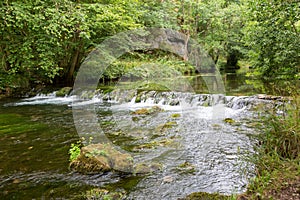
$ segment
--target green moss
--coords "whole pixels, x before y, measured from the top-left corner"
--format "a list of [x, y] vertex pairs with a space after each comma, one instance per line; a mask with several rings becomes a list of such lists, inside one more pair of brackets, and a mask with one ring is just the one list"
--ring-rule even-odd
[[99, 85], [97, 88], [97, 90], [101, 90], [103, 94], [106, 94], [112, 92], [115, 88], [115, 86], [107, 85]]
[[162, 132], [166, 130], [167, 129], [169, 129], [177, 125], [177, 122], [173, 121], [168, 121], [170, 122], [167, 122], [164, 124], [159, 125], [156, 129], [156, 131]]
[[178, 124], [176, 123], [178, 122], [172, 121], [165, 123], [164, 126], [166, 128], [170, 128]]
[[135, 103], [140, 103], [141, 101], [141, 96], [137, 96], [135, 100]]
[[181, 115], [179, 113], [175, 113], [170, 116], [173, 118], [179, 118]]
[[204, 107], [208, 107], [209, 106], [209, 102], [205, 102], [201, 105]]
[[0, 134], [18, 134], [32, 132], [36, 132], [40, 130], [43, 130], [48, 128], [48, 125], [43, 123], [36, 122], [27, 117], [25, 117], [19, 114], [0, 114]]
[[150, 108], [142, 108], [132, 112], [131, 114], [136, 115], [147, 115], [154, 114], [160, 112], [161, 112], [164, 110], [162, 109], [161, 108], [157, 106], [154, 106]]
[[196, 171], [195, 166], [190, 163], [186, 161], [187, 162], [182, 163], [176, 168], [179, 173], [194, 173]]
[[60, 90], [56, 92], [56, 96], [59, 97], [63, 97], [69, 95], [72, 89], [71, 87], [63, 87], [65, 88], [61, 88]]
[[224, 121], [226, 123], [231, 124], [236, 123], [234, 122], [236, 121], [231, 118], [225, 118]]
[[160, 146], [171, 146], [176, 144], [176, 142], [174, 142], [174, 139], [161, 139], [163, 140], [159, 140], [151, 141], [151, 142], [139, 145], [133, 148], [133, 150], [150, 149], [154, 149]]
[[99, 188], [95, 188], [86, 192], [86, 194], [84, 196], [85, 199], [90, 200], [98, 199], [105, 200], [116, 200], [125, 199], [126, 197], [126, 193], [123, 189], [123, 191], [111, 191], [104, 189]]
[[81, 148], [80, 155], [74, 160], [70, 164], [70, 168], [76, 171], [83, 173], [96, 173], [109, 171], [114, 170], [124, 172], [133, 172], [133, 159], [129, 154], [125, 154], [120, 152], [116, 150], [111, 146], [102, 144], [91, 144]]
[[162, 164], [158, 163], [141, 163], [137, 164], [134, 168], [134, 174], [148, 174], [153, 172], [156, 171], [162, 170]]
[[222, 194], [212, 193], [200, 192], [196, 192], [194, 193], [193, 193], [184, 198], [178, 199], [181, 200], [228, 200], [232, 197], [221, 195]]
[[132, 113], [132, 114], [137, 115], [146, 115], [150, 114], [148, 109], [144, 108], [140, 109], [139, 109], [133, 112]]

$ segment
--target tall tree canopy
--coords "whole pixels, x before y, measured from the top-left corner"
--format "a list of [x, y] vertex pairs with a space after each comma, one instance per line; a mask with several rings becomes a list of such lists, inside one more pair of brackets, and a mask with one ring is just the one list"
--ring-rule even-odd
[[247, 5], [249, 7], [247, 25], [243, 31], [245, 35], [245, 40], [250, 50], [249, 56], [254, 65], [261, 73], [265, 77], [285, 77], [294, 78], [300, 71], [300, 2], [297, 0], [257, 0], [253, 1], [249, 1]]
[[195, 39], [204, 46], [216, 63], [220, 65], [220, 60], [227, 66], [236, 66], [238, 60], [248, 58], [253, 64], [263, 77], [287, 77], [294, 78], [299, 74], [300, 58], [299, 54], [300, 50], [300, 2], [296, 0], [175, 0], [86, 0], [5, 0], [0, 3], [0, 89], [24, 87], [37, 84], [61, 83], [71, 85], [82, 61], [94, 47], [106, 38], [122, 31], [139, 27], [158, 27], [171, 28], [182, 32]]

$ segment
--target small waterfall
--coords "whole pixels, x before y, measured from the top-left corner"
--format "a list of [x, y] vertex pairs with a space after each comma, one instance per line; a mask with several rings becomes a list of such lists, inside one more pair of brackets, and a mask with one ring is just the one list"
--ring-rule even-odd
[[79, 97], [71, 94], [69, 96], [61, 97], [57, 97], [55, 92], [47, 94], [39, 94], [34, 97], [22, 99], [21, 101], [14, 103], [6, 104], [6, 106], [36, 105], [43, 104], [53, 104], [57, 105], [62, 104], [62, 105], [66, 104], [70, 106], [81, 106], [106, 102], [117, 104], [124, 104], [139, 107], [156, 105], [161, 106], [175, 107], [177, 106], [200, 107], [210, 107], [218, 105], [223, 105], [234, 110], [245, 109], [250, 109], [258, 105], [262, 104], [266, 107], [271, 108], [280, 105], [283, 101], [282, 97], [272, 97], [265, 95], [243, 96], [226, 96], [222, 94], [198, 94], [179, 92], [169, 92], [147, 91], [140, 92], [136, 90], [120, 90], [118, 89], [108, 93], [104, 93], [100, 90], [92, 91], [82, 91]]
[[[236, 110], [243, 109], [250, 109], [260, 104], [270, 107], [270, 108], [276, 104], [281, 104], [283, 99], [278, 99], [270, 98], [267, 96], [262, 97], [261, 95], [249, 96], [226, 96], [222, 94], [198, 94], [178, 92], [168, 92], [146, 91], [139, 92], [135, 90], [115, 90], [110, 93], [104, 94], [99, 91], [98, 90], [92, 98], [101, 99], [100, 103], [101, 102], [106, 101], [111, 103], [124, 104], [130, 103], [131, 105], [138, 104], [146, 106], [151, 106], [155, 105], [162, 106], [181, 106], [183, 105], [191, 107], [210, 107], [218, 105], [223, 105], [228, 108]], [[76, 103], [72, 105], [76, 106]], [[82, 97], [79, 98], [82, 99]]]

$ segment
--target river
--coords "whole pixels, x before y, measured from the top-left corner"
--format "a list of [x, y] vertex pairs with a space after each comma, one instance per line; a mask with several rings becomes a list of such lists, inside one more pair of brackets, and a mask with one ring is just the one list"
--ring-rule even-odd
[[[76, 143], [84, 134], [78, 134], [75, 127], [73, 118], [74, 96], [56, 97], [55, 94], [41, 95], [32, 98], [10, 99], [0, 99], [0, 199], [84, 199], [85, 194], [93, 188], [102, 188], [113, 191], [121, 191], [126, 193], [126, 199], [177, 199], [193, 192], [202, 191], [212, 193], [232, 194], [244, 192], [250, 179], [254, 174], [254, 166], [244, 158], [252, 154], [255, 141], [252, 136], [260, 133], [253, 125], [257, 116], [254, 107], [259, 104], [268, 104], [267, 100], [261, 100], [254, 96], [213, 95], [151, 91], [146, 93], [140, 101], [136, 102], [136, 95], [126, 102], [118, 101], [119, 96], [115, 94], [108, 99], [103, 100], [104, 93], [90, 99], [95, 106], [98, 121], [106, 135], [114, 144], [131, 153], [136, 160], [148, 160], [161, 163], [161, 169], [149, 175], [143, 176], [113, 173], [95, 174], [80, 174], [69, 169], [69, 157], [68, 153], [71, 143]], [[147, 116], [133, 116], [133, 112], [142, 108], [151, 108], [158, 105], [163, 111]], [[192, 166], [192, 171], [184, 171], [179, 168], [184, 162]], [[224, 112], [219, 115], [213, 115], [214, 110], [218, 110], [221, 106]], [[92, 136], [94, 140], [89, 142], [97, 143], [97, 135], [87, 135], [86, 141]], [[154, 144], [148, 148], [140, 148], [146, 144]], [[165, 145], [167, 141], [171, 141], [169, 145]], [[168, 122], [171, 126], [166, 128]], [[183, 106], [182, 102], [188, 102]]]

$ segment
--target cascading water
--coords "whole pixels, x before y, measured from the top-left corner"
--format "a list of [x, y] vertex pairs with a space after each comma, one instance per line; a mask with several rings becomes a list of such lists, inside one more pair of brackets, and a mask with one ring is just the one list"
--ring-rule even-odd
[[[100, 91], [92, 92], [84, 91], [80, 98], [74, 96], [56, 97], [54, 93], [47, 95], [40, 95], [33, 98], [28, 98], [14, 103], [4, 104], [8, 107], [14, 106], [57, 105], [79, 109], [85, 109], [87, 105], [95, 104], [98, 120], [103, 130], [112, 143], [130, 153], [137, 162], [156, 162], [161, 164], [161, 170], [155, 172], [142, 178], [132, 187], [128, 189], [128, 199], [176, 199], [197, 191], [216, 192], [227, 194], [244, 192], [248, 182], [253, 175], [254, 166], [241, 158], [245, 155], [253, 152], [254, 141], [250, 137], [259, 131], [247, 125], [252, 120], [255, 112], [250, 111], [258, 105], [273, 107], [274, 101], [256, 96], [244, 96], [240, 97], [215, 94], [198, 94], [175, 92], [165, 92], [147, 91], [139, 92], [135, 90], [116, 90], [105, 94]], [[82, 180], [82, 184], [103, 186], [99, 177], [92, 182], [90, 174], [77, 176]], [[153, 114], [135, 115], [134, 112], [142, 108], [152, 108], [156, 106], [163, 109]], [[184, 164], [191, 166], [188, 171], [181, 168]], [[94, 138], [94, 143], [99, 142], [96, 135], [88, 135]], [[111, 182], [116, 182], [116, 178], [112, 178]], [[74, 176], [66, 175], [73, 180]], [[63, 179], [68, 182], [68, 177]], [[109, 180], [105, 180], [108, 185]]]

